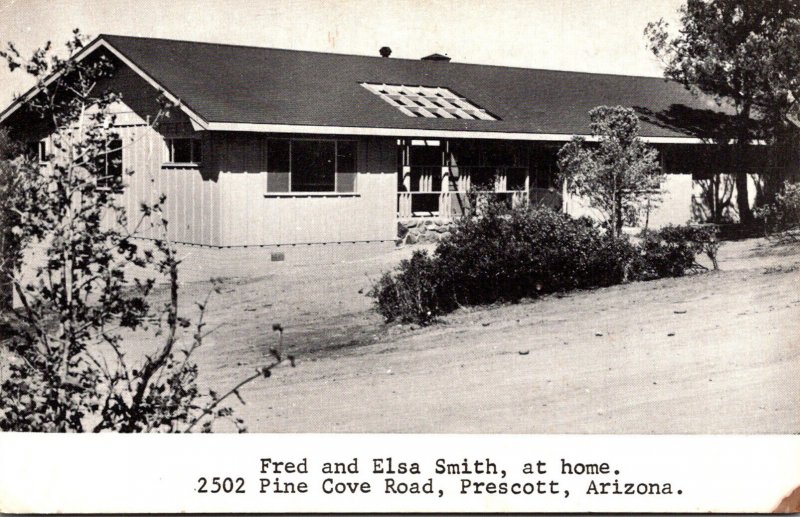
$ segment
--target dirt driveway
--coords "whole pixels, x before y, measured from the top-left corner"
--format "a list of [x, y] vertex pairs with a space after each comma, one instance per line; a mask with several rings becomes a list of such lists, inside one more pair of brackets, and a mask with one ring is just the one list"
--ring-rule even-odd
[[[208, 316], [210, 325], [222, 324], [198, 357], [204, 383], [221, 390], [268, 360], [268, 349], [275, 342], [271, 324], [279, 322], [287, 329], [285, 343], [298, 357], [297, 369], [278, 369], [272, 378], [253, 383], [241, 392], [248, 405], [236, 408], [254, 432], [595, 433], [800, 433], [800, 248], [771, 248], [759, 239], [727, 243], [721, 250], [721, 272], [553, 296], [531, 303], [461, 311], [430, 328], [383, 325], [364, 293], [380, 272], [394, 266], [410, 250], [400, 250], [378, 257], [323, 267], [290, 267], [258, 279], [227, 281], [223, 294], [212, 301]], [[199, 299], [208, 286], [200, 283], [183, 287], [183, 300]]]

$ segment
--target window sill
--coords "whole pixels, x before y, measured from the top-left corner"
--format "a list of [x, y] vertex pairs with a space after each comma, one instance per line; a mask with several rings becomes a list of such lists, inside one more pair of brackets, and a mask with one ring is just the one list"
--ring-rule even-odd
[[264, 198], [301, 198], [305, 197], [312, 198], [353, 198], [360, 197], [360, 193], [350, 192], [269, 192], [264, 194]]
[[201, 164], [200, 163], [186, 162], [184, 163], [163, 163], [161, 167], [164, 168], [199, 168]]

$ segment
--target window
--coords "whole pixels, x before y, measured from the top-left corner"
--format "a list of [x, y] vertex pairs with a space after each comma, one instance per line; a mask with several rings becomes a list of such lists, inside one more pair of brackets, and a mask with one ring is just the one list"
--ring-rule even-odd
[[356, 141], [339, 141], [337, 144], [337, 173], [356, 173]]
[[111, 139], [106, 142], [105, 152], [94, 157], [94, 171], [97, 178], [97, 184], [98, 188], [109, 188], [117, 182], [121, 181], [122, 175], [122, 141], [119, 139]]
[[200, 138], [183, 138], [170, 138], [166, 139], [167, 149], [167, 162], [171, 164], [198, 164], [202, 162], [202, 147]]
[[335, 188], [337, 192], [355, 192], [355, 186], [357, 167], [357, 160], [356, 156], [357, 150], [357, 146], [355, 141], [336, 141], [336, 181]]
[[267, 140], [266, 156], [267, 164], [267, 188], [268, 192], [290, 192], [291, 140]]
[[409, 117], [495, 121], [499, 119], [466, 98], [458, 95], [445, 87], [434, 87], [362, 83], [363, 87], [367, 89]]
[[335, 191], [335, 141], [296, 140], [292, 142], [291, 181], [291, 190], [299, 192], [320, 192]]
[[25, 153], [29, 159], [38, 161], [40, 163], [46, 163], [48, 160], [48, 139], [44, 139], [38, 141], [28, 142], [26, 146]]
[[306, 139], [268, 139], [266, 153], [267, 163], [267, 192], [355, 192], [357, 146], [355, 141], [318, 140]]

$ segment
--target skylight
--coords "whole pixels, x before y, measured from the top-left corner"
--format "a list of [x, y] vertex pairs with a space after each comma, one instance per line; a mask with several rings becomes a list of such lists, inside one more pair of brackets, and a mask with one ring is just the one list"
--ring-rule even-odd
[[445, 87], [433, 87], [361, 83], [364, 87], [406, 115], [411, 117], [457, 119], [470, 120], [489, 120], [494, 121], [498, 119], [465, 98], [457, 95]]

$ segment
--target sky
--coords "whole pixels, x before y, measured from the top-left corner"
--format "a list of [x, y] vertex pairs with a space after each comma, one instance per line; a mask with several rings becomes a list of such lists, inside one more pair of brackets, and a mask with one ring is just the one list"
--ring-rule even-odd
[[[380, 47], [390, 46], [393, 57], [416, 59], [435, 52], [449, 55], [453, 61], [511, 66], [637, 75], [661, 76], [661, 66], [646, 48], [642, 30], [648, 22], [662, 18], [674, 24], [682, 0], [291, 0], [0, 0], [0, 42], [12, 41], [25, 56], [50, 39], [60, 49], [75, 27], [92, 36], [103, 33], [202, 41], [376, 56]], [[0, 110], [33, 84], [20, 70], [12, 74], [4, 64], [0, 70]]]

